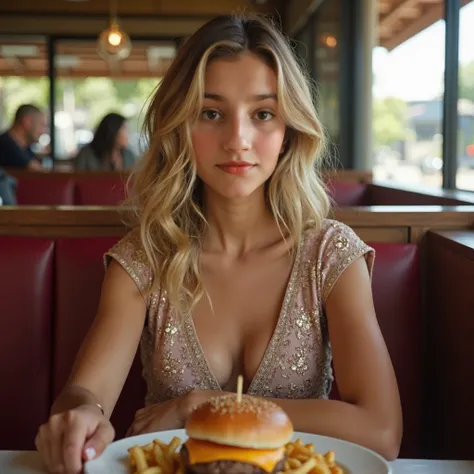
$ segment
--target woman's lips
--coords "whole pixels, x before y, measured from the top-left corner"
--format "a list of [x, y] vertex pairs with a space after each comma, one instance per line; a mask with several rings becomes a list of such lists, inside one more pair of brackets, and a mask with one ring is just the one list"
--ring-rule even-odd
[[238, 175], [242, 175], [248, 173], [251, 169], [255, 167], [256, 165], [246, 162], [228, 162], [221, 164], [217, 165], [221, 170], [229, 174]]

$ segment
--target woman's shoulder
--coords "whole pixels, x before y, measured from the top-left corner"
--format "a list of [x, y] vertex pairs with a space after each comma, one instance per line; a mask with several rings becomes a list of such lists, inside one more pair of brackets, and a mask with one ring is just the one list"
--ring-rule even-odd
[[312, 226], [307, 229], [305, 233], [305, 239], [308, 245], [313, 248], [324, 247], [331, 245], [338, 249], [352, 248], [362, 246], [360, 247], [365, 247], [366, 245], [363, 241], [351, 227], [344, 223], [333, 219], [324, 219], [319, 226]]
[[152, 274], [151, 267], [140, 234], [140, 228], [136, 227], [130, 231], [124, 236], [104, 254], [104, 264], [107, 269], [113, 259], [124, 268], [137, 285], [141, 292], [145, 294], [152, 280]]
[[98, 159], [92, 147], [88, 144], [82, 147], [78, 152], [75, 158], [75, 164], [76, 168], [80, 169], [84, 169], [95, 168], [96, 163]]
[[87, 145], [84, 145], [78, 150], [77, 157], [95, 155], [95, 154], [90, 144], [85, 144]]
[[373, 248], [361, 239], [351, 227], [341, 222], [331, 219], [325, 219], [319, 227], [310, 228], [306, 231], [304, 241], [305, 257], [304, 259], [312, 265], [319, 277], [320, 292], [324, 301], [341, 274], [356, 260], [361, 257], [365, 258], [370, 276], [372, 274], [375, 252]]

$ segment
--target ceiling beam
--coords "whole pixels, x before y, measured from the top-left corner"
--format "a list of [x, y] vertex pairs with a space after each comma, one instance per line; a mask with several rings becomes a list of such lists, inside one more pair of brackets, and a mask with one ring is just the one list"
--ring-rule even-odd
[[[245, 10], [250, 10], [271, 13], [280, 5], [280, 0], [268, 0], [261, 2], [254, 0], [176, 0], [172, 1], [166, 0], [117, 0], [117, 12], [120, 17], [133, 16], [193, 16], [197, 17], [204, 16], [211, 16]], [[79, 15], [93, 15], [110, 16], [110, 0], [92, 0], [79, 2], [60, 0], [22, 0], [15, 2], [0, 2], [0, 15], [9, 13], [24, 14], [41, 14], [68, 15], [72, 16]]]
[[[57, 15], [42, 15], [39, 22], [37, 16], [2, 14], [0, 18], [0, 34], [58, 35], [71, 36], [97, 35], [108, 26], [108, 19], [97, 17]], [[174, 17], [170, 18], [158, 17], [134, 18], [121, 18], [121, 27], [131, 36], [172, 38], [190, 35], [211, 18]]]
[[413, 9], [417, 7], [419, 3], [419, 0], [402, 0], [396, 7], [391, 10], [388, 14], [381, 18], [379, 25], [379, 30], [386, 30], [390, 31], [393, 27], [393, 26], [399, 19], [404, 17], [404, 12], [407, 8], [409, 9]]
[[440, 4], [439, 6], [434, 6], [417, 19], [404, 26], [400, 31], [392, 33], [385, 37], [380, 37], [380, 45], [386, 48], [390, 51], [400, 44], [419, 33], [421, 31], [429, 26], [443, 16], [443, 8]]

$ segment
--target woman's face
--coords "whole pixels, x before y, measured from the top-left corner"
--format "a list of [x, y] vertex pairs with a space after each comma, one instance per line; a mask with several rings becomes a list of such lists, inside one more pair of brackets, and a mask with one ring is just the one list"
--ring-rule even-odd
[[286, 126], [280, 112], [277, 97], [277, 78], [272, 69], [258, 57], [248, 52], [235, 59], [216, 59], [208, 65], [205, 78], [205, 94], [203, 106], [199, 120], [192, 128], [192, 139], [198, 175], [207, 187], [217, 194], [229, 199], [243, 198], [249, 196], [264, 185], [274, 171], [283, 148]]
[[128, 132], [126, 122], [124, 122], [118, 132], [116, 138], [116, 146], [120, 148], [124, 148], [128, 146]]

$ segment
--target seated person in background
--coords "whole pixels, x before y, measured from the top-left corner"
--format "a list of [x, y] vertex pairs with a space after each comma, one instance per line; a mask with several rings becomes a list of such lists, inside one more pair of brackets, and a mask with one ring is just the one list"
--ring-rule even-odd
[[16, 205], [16, 187], [17, 181], [14, 177], [10, 176], [0, 167], [0, 205]]
[[[129, 204], [136, 210], [134, 228], [105, 255], [107, 267], [96, 319], [78, 355], [70, 379], [54, 403], [49, 421], [41, 426], [35, 443], [51, 473], [76, 474], [81, 472], [83, 461], [99, 455], [115, 436], [109, 419], [125, 382], [139, 344], [148, 390], [144, 407], [137, 412], [128, 435], [182, 428], [193, 407], [220, 393], [236, 391], [238, 374], [243, 374], [245, 393], [273, 400], [287, 412], [296, 430], [336, 437], [366, 446], [391, 459], [397, 456], [402, 436], [402, 418], [396, 377], [375, 314], [370, 280], [375, 253], [345, 224], [328, 219], [330, 203], [317, 166], [322, 166], [326, 135], [313, 104], [310, 88], [289, 44], [279, 30], [260, 17], [224, 16], [207, 23], [183, 44], [151, 102], [145, 119], [149, 148], [139, 169], [134, 170]], [[341, 400], [329, 400], [333, 378], [333, 363]]]
[[103, 118], [96, 130], [92, 142], [81, 149], [75, 159], [75, 169], [79, 170], [92, 171], [121, 170], [131, 168], [135, 162], [135, 155], [127, 148], [128, 142], [128, 135], [125, 117], [116, 113], [110, 113]]
[[18, 108], [15, 115], [14, 122], [9, 130], [0, 135], [0, 166], [9, 167], [16, 167], [27, 168], [33, 170], [42, 170], [41, 162], [37, 159], [34, 153], [31, 149], [31, 145], [37, 142], [46, 129], [46, 118], [44, 113], [36, 106], [29, 104], [24, 104]]

